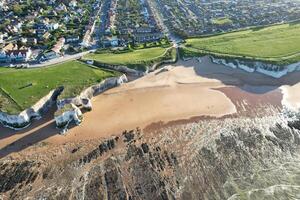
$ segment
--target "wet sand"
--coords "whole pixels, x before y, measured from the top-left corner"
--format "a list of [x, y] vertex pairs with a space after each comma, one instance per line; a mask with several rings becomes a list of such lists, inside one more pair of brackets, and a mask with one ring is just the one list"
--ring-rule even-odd
[[[300, 77], [300, 73], [291, 78], [275, 79], [259, 74], [251, 74], [241, 70], [234, 70], [227, 67], [211, 63], [208, 57], [204, 57], [200, 63], [194, 59], [186, 62], [180, 61], [172, 66], [165, 66], [166, 70], [158, 70], [144, 77], [116, 88], [110, 90], [97, 96], [92, 100], [93, 104], [93, 111], [84, 114], [84, 120], [80, 126], [72, 127], [65, 136], [58, 135], [59, 131], [55, 127], [54, 121], [52, 119], [53, 113], [49, 112], [41, 120], [34, 122], [32, 126], [21, 131], [14, 131], [0, 127], [0, 158], [13, 152], [18, 151], [41, 142], [52, 144], [62, 144], [68, 142], [98, 138], [104, 138], [119, 134], [126, 129], [133, 129], [137, 127], [144, 128], [150, 125], [158, 122], [162, 122], [166, 123], [174, 121], [186, 120], [203, 116], [209, 117], [213, 117], [231, 116], [235, 114], [241, 114], [253, 111], [255, 107], [266, 105], [271, 105], [281, 108], [282, 94], [278, 87], [285, 84], [289, 81], [296, 83]], [[287, 89], [284, 93], [286, 99], [287, 92], [293, 92], [298, 86], [288, 91]], [[293, 100], [299, 97], [292, 97]]]
[[239, 115], [245, 116], [252, 117], [260, 116], [261, 112], [267, 111], [266, 110], [267, 107], [271, 108], [275, 111], [279, 112], [282, 108], [282, 94], [281, 90], [275, 87], [265, 86], [252, 86], [247, 85], [240, 87], [228, 87], [218, 88], [217, 90], [223, 92], [226, 96], [230, 98], [231, 101], [235, 106]]

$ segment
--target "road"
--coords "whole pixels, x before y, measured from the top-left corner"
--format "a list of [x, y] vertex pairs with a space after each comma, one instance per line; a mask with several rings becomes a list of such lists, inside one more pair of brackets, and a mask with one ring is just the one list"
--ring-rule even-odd
[[49, 60], [45, 62], [37, 64], [33, 64], [29, 65], [29, 68], [34, 68], [45, 67], [51, 65], [57, 64], [69, 61], [78, 59], [85, 55], [87, 55], [89, 53], [95, 52], [95, 50], [91, 50], [87, 51], [79, 53], [72, 55], [65, 55], [61, 57], [54, 59]]
[[165, 24], [164, 21], [163, 17], [160, 11], [160, 9], [155, 1], [151, 0], [148, 0], [148, 4], [149, 4], [153, 14], [157, 22], [162, 28], [163, 32], [174, 45], [174, 46], [178, 47], [177, 46], [182, 40], [178, 37], [173, 34]]
[[[69, 61], [78, 59], [87, 54], [93, 52], [99, 47], [98, 45], [94, 45], [92, 49], [84, 52], [79, 53], [72, 55], [65, 55], [61, 57], [49, 60], [42, 63], [32, 64], [29, 65], [28, 68], [35, 68], [44, 67]], [[158, 11], [157, 5], [156, 3], [152, 1], [148, 1], [148, 5], [150, 6], [151, 10], [155, 17], [157, 21], [161, 26], [165, 35], [166, 35], [173, 44], [173, 47], [177, 48], [179, 43], [181, 42], [181, 39], [175, 36], [164, 23], [163, 17], [161, 15]], [[96, 39], [98, 42], [105, 33], [106, 26], [108, 22], [108, 12], [110, 8], [111, 4], [111, 0], [104, 0], [102, 5], [100, 7], [98, 14], [100, 18], [100, 24], [96, 31]]]
[[111, 4], [111, 0], [104, 0], [101, 6], [100, 16], [100, 20], [99, 29], [97, 35], [97, 36], [100, 42], [102, 40], [100, 39], [104, 36], [106, 28], [108, 21], [108, 14]]

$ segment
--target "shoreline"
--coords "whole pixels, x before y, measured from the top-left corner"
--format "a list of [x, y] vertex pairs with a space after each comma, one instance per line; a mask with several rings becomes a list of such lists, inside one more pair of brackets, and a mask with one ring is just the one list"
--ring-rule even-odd
[[[158, 70], [143, 77], [106, 91], [103, 93], [92, 98], [93, 109], [89, 112], [84, 113], [83, 123], [78, 126], [73, 126], [66, 135], [58, 135], [59, 131], [55, 127], [55, 123], [53, 119], [53, 110], [46, 115], [41, 119], [33, 122], [32, 126], [20, 131], [15, 131], [0, 127], [0, 154], [13, 153], [41, 143], [54, 144], [65, 144], [63, 143], [111, 137], [119, 134], [125, 130], [130, 130], [139, 127], [146, 130], [150, 128], [171, 124], [185, 122], [228, 117], [256, 117], [256, 114], [261, 115], [266, 114], [263, 112], [279, 112], [282, 108], [284, 101], [284, 97], [287, 93], [291, 93], [300, 86], [299, 79], [300, 73], [296, 73], [282, 79], [273, 79], [260, 74], [253, 73], [250, 77], [246, 71], [236, 69], [235, 71], [227, 67], [212, 63], [206, 56], [201, 63], [194, 59], [186, 62], [180, 61], [173, 65], [168, 65], [163, 68]], [[291, 89], [288, 91], [282, 91], [281, 86], [291, 84]], [[291, 100], [297, 101], [296, 97]]]
[[[254, 74], [261, 74], [272, 78], [279, 79], [284, 78], [292, 73], [299, 71], [300, 71], [300, 62], [288, 65], [292, 67], [288, 68], [287, 68], [282, 71], [277, 72], [265, 70], [259, 67], [257, 69], [251, 68], [248, 67], [242, 64], [239, 66], [240, 65], [237, 58], [237, 66], [230, 62], [228, 64], [224, 59], [220, 58], [216, 58], [213, 56], [204, 56], [202, 57], [196, 58], [198, 62], [203, 62], [200, 60], [205, 59], [210, 58], [212, 63], [219, 65], [221, 65], [232, 68], [235, 70], [242, 70], [249, 73]], [[24, 110], [18, 114], [11, 114], [4, 112], [0, 112], [3, 116], [7, 116], [11, 118], [21, 116], [22, 113], [24, 113], [29, 110], [49, 95], [51, 92], [49, 94], [43, 97], [36, 103], [31, 107]], [[25, 126], [19, 127], [15, 127], [8, 125], [5, 124], [5, 121], [2, 125], [9, 128], [17, 130], [21, 130], [29, 126], [30, 126], [32, 120], [28, 121], [27, 119]], [[183, 61], [179, 60], [168, 63], [169, 62], [168, 60], [166, 64], [163, 65], [168, 65], [172, 64], [176, 66]], [[180, 84], [194, 84], [192, 83], [185, 83], [177, 82]], [[237, 85], [242, 83], [232, 83], [232, 85]], [[192, 58], [190, 58], [187, 62], [192, 59], [194, 61], [195, 57]], [[156, 69], [151, 73], [155, 73]], [[128, 73], [132, 73], [132, 71], [128, 71]], [[55, 89], [59, 91], [59, 88]], [[145, 74], [140, 77], [147, 75]], [[34, 118], [33, 116], [33, 120], [35, 120]], [[252, 61], [255, 63], [257, 62]], [[1, 121], [0, 124], [1, 126]]]

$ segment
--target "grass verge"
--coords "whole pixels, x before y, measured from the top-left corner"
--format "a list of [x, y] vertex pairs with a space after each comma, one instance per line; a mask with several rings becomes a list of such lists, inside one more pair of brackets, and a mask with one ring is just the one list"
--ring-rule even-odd
[[173, 58], [174, 54], [173, 50], [168, 47], [154, 47], [152, 48], [148, 48], [135, 50], [115, 51], [106, 50], [91, 54], [84, 56], [84, 60], [94, 60], [98, 62], [107, 64], [116, 65], [124, 65], [130, 68], [135, 69], [142, 71], [145, 71], [147, 66], [151, 65], [157, 62], [160, 62], [164, 60], [168, 60]]
[[254, 28], [247, 30], [212, 36], [187, 39], [183, 50], [181, 50], [181, 55], [206, 54], [212, 54], [220, 57], [224, 56], [224, 57], [248, 59], [252, 59], [271, 63], [281, 65], [285, 65], [300, 61], [300, 23], [294, 23], [296, 22], [287, 24], [277, 25], [261, 28]]
[[83, 89], [100, 82], [106, 78], [118, 75], [118, 73], [90, 67], [82, 62], [75, 61], [68, 62], [43, 68], [33, 69], [0, 69], [0, 111], [7, 112], [10, 114], [16, 114], [25, 109], [28, 108], [34, 104], [40, 99], [48, 94], [52, 90], [62, 86], [65, 88], [60, 97], [61, 98], [74, 97], [80, 93]]

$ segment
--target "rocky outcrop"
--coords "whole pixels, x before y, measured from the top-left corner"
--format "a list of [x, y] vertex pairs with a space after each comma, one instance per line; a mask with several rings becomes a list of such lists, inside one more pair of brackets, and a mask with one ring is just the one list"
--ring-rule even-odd
[[78, 125], [80, 124], [82, 118], [82, 114], [79, 108], [80, 107], [81, 107], [87, 110], [92, 110], [92, 105], [91, 101], [92, 97], [105, 91], [114, 87], [116, 87], [126, 82], [127, 82], [127, 78], [125, 74], [124, 74], [119, 77], [114, 77], [103, 80], [101, 83], [94, 85], [88, 88], [83, 91], [77, 96], [72, 98], [62, 99], [57, 100], [57, 105], [58, 109], [56, 113], [55, 114], [55, 119], [57, 127], [57, 128], [61, 129], [61, 133], [65, 133], [67, 130], [70, 122], [75, 122], [77, 126]]
[[11, 199], [136, 199], [162, 199], [199, 199], [203, 200], [244, 199], [256, 200], [265, 199], [299, 199], [300, 189], [299, 175], [300, 171], [300, 133], [299, 129], [300, 115], [294, 113], [293, 121], [286, 115], [275, 115], [258, 118], [233, 118], [205, 120], [199, 122], [180, 125], [174, 125], [151, 132], [144, 133], [140, 130], [125, 131], [120, 135], [104, 140], [95, 140], [50, 147], [40, 152], [37, 146], [36, 154], [32, 154], [33, 148], [29, 153], [23, 152], [18, 155], [0, 160], [0, 198]]
[[220, 64], [236, 69], [236, 68], [244, 70], [248, 72], [256, 72], [261, 73], [265, 75], [270, 76], [274, 78], [279, 78], [291, 72], [300, 70], [300, 62], [295, 63], [285, 66], [281, 66], [268, 63], [266, 63], [258, 61], [253, 61], [234, 59], [230, 59], [216, 58], [212, 56], [210, 56], [213, 63]]
[[55, 117], [54, 117], [56, 124], [57, 128], [59, 128], [60, 129], [62, 134], [66, 133], [68, 129], [68, 125], [72, 122], [73, 122], [77, 125], [79, 125], [81, 123], [82, 119], [82, 113], [80, 109], [76, 106], [74, 104], [70, 103], [71, 104], [66, 104], [62, 107], [58, 109], [55, 113]]
[[98, 84], [89, 87], [80, 93], [78, 96], [70, 98], [62, 99], [58, 99], [57, 102], [58, 109], [62, 107], [66, 104], [70, 104], [71, 103], [77, 106], [83, 106], [81, 107], [88, 109], [86, 110], [90, 110], [92, 109], [91, 98], [95, 95], [99, 94], [105, 91], [114, 87], [116, 87], [128, 81], [126, 75], [124, 74], [118, 77], [114, 77], [108, 78], [102, 81]]
[[58, 95], [62, 92], [63, 88], [59, 88], [55, 90], [53, 90], [46, 95], [46, 96], [39, 100], [36, 104], [29, 108], [16, 115], [12, 115], [2, 112], [0, 112], [0, 123], [1, 123], [6, 127], [17, 130], [22, 129], [26, 127], [30, 124], [33, 119], [40, 118], [42, 114], [43, 113], [48, 110], [49, 107], [55, 104]]

